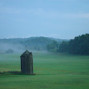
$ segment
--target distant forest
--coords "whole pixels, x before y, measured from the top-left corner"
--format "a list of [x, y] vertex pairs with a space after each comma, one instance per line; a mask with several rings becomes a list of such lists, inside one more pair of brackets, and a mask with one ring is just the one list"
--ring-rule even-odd
[[59, 43], [60, 43], [64, 40], [58, 39], [57, 39], [46, 37], [32, 37], [28, 38], [20, 38], [6, 39], [0, 39], [0, 53], [11, 53], [18, 52], [22, 52], [26, 50], [33, 51], [47, 51], [47, 45], [53, 43], [55, 41]]
[[79, 36], [78, 36], [73, 39], [72, 39], [68, 41], [64, 41], [59, 44], [59, 43], [55, 41], [47, 46], [48, 51], [56, 52], [65, 53], [75, 54], [84, 55], [89, 55], [89, 34], [84, 34]]
[[24, 38], [4, 39], [0, 39], [0, 53], [7, 53], [22, 52], [26, 50], [26, 49], [30, 51], [47, 51], [51, 52], [64, 53], [76, 54], [83, 55], [89, 55], [89, 34], [84, 34], [79, 36], [78, 36], [73, 39], [69, 40], [58, 39], [46, 37], [36, 37]]

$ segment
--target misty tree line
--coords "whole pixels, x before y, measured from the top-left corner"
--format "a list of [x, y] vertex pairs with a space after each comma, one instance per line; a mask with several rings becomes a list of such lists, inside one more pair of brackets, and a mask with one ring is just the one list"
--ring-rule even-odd
[[58, 42], [62, 41], [60, 39], [56, 39], [47, 37], [30, 37], [28, 38], [16, 38], [4, 39], [0, 39], [0, 53], [16, 53], [14, 52], [18, 53], [16, 52], [22, 52], [27, 49], [27, 50], [34, 51], [47, 51], [47, 45], [51, 43], [55, 40], [59, 41]]
[[47, 46], [47, 50], [52, 52], [56, 52], [67, 53], [76, 54], [85, 55], [89, 55], [89, 34], [83, 34], [83, 35], [75, 37], [75, 38], [68, 41], [63, 41], [63, 42], [59, 44], [59, 43], [55, 41], [52, 43], [48, 45]]
[[89, 34], [86, 34], [76, 37], [75, 38], [68, 41], [68, 40], [57, 39], [45, 37], [37, 37], [25, 38], [9, 39], [0, 39], [0, 53], [10, 53], [17, 52], [21, 52], [26, 49], [30, 50], [34, 51], [32, 50], [41, 51], [45, 51], [47, 50], [53, 52], [69, 53], [74, 54], [79, 54], [83, 55], [85, 54], [89, 55]]

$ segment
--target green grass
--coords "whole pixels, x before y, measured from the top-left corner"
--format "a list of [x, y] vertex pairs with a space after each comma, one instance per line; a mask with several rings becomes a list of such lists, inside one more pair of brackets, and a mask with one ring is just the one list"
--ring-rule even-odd
[[[34, 73], [36, 73], [36, 75], [21, 75], [17, 74], [9, 73], [0, 74], [0, 89], [89, 89], [89, 56], [80, 56], [72, 55], [62, 54], [44, 53], [35, 53], [33, 54], [34, 62]], [[0, 72], [11, 71], [20, 71], [20, 54], [0, 54]]]

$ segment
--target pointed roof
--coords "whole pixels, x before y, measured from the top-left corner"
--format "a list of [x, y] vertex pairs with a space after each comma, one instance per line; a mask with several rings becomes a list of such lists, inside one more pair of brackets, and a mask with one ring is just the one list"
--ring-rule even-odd
[[33, 52], [30, 52], [27, 50], [20, 56], [29, 55]]

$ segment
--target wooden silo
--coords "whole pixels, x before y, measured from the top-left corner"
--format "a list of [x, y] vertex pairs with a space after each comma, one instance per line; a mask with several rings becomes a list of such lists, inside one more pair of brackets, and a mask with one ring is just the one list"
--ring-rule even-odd
[[21, 56], [21, 72], [24, 74], [33, 74], [33, 59], [32, 52], [29, 52], [27, 49]]

